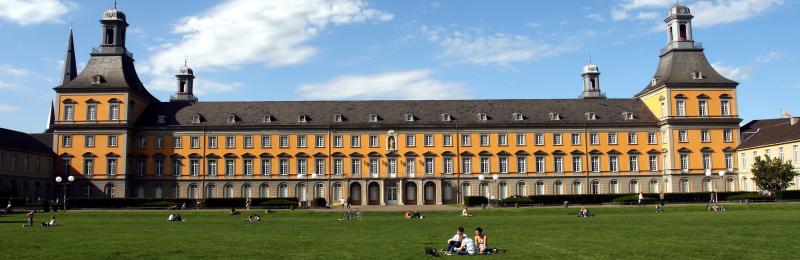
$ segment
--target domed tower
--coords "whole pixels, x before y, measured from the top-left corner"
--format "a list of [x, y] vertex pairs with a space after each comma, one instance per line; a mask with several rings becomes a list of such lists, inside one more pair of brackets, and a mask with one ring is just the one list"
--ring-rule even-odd
[[173, 102], [187, 102], [194, 103], [198, 101], [197, 97], [193, 95], [193, 80], [195, 77], [192, 69], [188, 67], [186, 61], [185, 61], [183, 66], [179, 69], [177, 74], [175, 76], [177, 80], [178, 86], [178, 90], [175, 95], [171, 96], [170, 101]]
[[121, 54], [126, 52], [125, 44], [126, 36], [126, 29], [128, 26], [125, 13], [118, 9], [115, 2], [114, 8], [109, 10], [105, 11], [100, 21], [102, 25], [102, 41], [100, 47], [100, 53], [117, 54]]
[[678, 4], [677, 4], [670, 9], [667, 18], [663, 21], [666, 23], [668, 30], [668, 48], [694, 48], [698, 47], [693, 44], [691, 21], [693, 17], [688, 7]]
[[605, 94], [601, 92], [600, 85], [600, 74], [598, 66], [594, 64], [592, 64], [590, 59], [588, 65], [584, 66], [581, 73], [583, 80], [583, 90], [582, 94], [579, 98], [583, 99], [602, 98], [606, 98]]

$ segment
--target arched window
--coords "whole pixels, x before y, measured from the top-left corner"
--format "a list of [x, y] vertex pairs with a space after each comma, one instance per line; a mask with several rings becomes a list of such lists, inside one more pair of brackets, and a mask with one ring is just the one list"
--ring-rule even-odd
[[193, 199], [195, 199], [199, 198], [198, 190], [198, 186], [195, 184], [190, 184], [188, 187], [188, 198]]
[[333, 188], [333, 201], [337, 202], [341, 200], [342, 198], [342, 185], [339, 183], [334, 183]]
[[288, 188], [287, 184], [283, 183], [280, 183], [278, 189], [278, 196], [284, 198], [288, 197]]
[[563, 183], [562, 181], [558, 181], [554, 182], [554, 194], [557, 195], [562, 195], [564, 194]]
[[471, 190], [470, 183], [466, 182], [464, 183], [462, 183], [462, 192], [463, 196], [471, 196]]
[[115, 186], [113, 183], [109, 183], [105, 185], [104, 191], [105, 195], [109, 198], [113, 198], [115, 194]]
[[732, 178], [728, 178], [726, 181], [726, 191], [730, 192], [734, 192], [735, 190], [735, 186], [734, 179]]
[[658, 186], [658, 181], [655, 179], [653, 179], [649, 181], [650, 187], [650, 193], [660, 193], [659, 184]]
[[180, 186], [179, 184], [175, 184], [173, 187], [173, 195], [174, 197], [172, 198], [179, 198], [180, 196]]
[[265, 183], [263, 184], [261, 184], [260, 190], [261, 198], [269, 198], [270, 194], [269, 187], [269, 185]]
[[314, 198], [323, 198], [325, 197], [324, 192], [324, 188], [323, 184], [319, 183], [317, 183], [316, 185], [315, 183], [314, 194]]
[[631, 180], [629, 184], [630, 186], [630, 193], [639, 193], [640, 189], [639, 188], [639, 184], [637, 180]]
[[591, 194], [600, 194], [600, 186], [599, 181], [595, 180], [591, 182]]
[[572, 193], [575, 194], [582, 194], [582, 189], [580, 181], [574, 181], [572, 187]]
[[707, 192], [711, 192], [713, 188], [713, 184], [711, 179], [709, 178], [704, 178], [703, 183], [703, 191]]
[[154, 198], [159, 199], [161, 199], [163, 196], [163, 192], [161, 186], [156, 186], [154, 189]]
[[234, 196], [234, 188], [232, 184], [226, 184], [224, 189], [225, 193], [224, 194], [225, 198], [233, 198]]
[[517, 194], [515, 195], [521, 196], [525, 196], [527, 195], [526, 184], [525, 182], [518, 182], [517, 185]]
[[687, 40], [687, 28], [685, 24], [681, 24], [679, 27], [679, 38], [681, 41], [686, 40]]
[[488, 198], [489, 198], [489, 184], [485, 182], [484, 182], [480, 184], [480, 196], [482, 196]]
[[250, 184], [244, 184], [242, 188], [242, 197], [247, 198], [251, 198], [252, 196], [252, 188]]
[[611, 180], [609, 184], [610, 188], [610, 192], [613, 194], [615, 194], [619, 193], [619, 182], [616, 180]]
[[538, 181], [536, 184], [536, 195], [545, 195], [545, 185], [543, 181]]
[[212, 183], [207, 185], [206, 198], [214, 198], [216, 194], [216, 189], [215, 184]]
[[500, 183], [499, 184], [499, 199], [503, 199], [508, 197], [508, 186], [506, 182], [502, 182]]
[[136, 190], [136, 197], [139, 198], [144, 198], [145, 194], [144, 193], [144, 187], [141, 185], [137, 185]]
[[687, 193], [691, 191], [689, 184], [689, 180], [685, 178], [684, 178], [680, 180], [680, 189], [682, 193]]
[[296, 186], [296, 197], [301, 201], [306, 201], [306, 188], [305, 184], [301, 183]]

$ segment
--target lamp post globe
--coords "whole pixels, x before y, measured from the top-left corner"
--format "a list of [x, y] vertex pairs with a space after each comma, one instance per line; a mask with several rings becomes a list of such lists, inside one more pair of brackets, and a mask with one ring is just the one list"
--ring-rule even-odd
[[478, 178], [481, 182], [482, 181], [485, 179], [485, 176], [483, 175], [479, 175]]
[[720, 174], [718, 175], [722, 177], [723, 176], [726, 174], [726, 171], [722, 170], [724, 171], [721, 171], [717, 174]]
[[55, 180], [57, 183], [61, 183], [63, 179], [62, 178], [61, 176], [57, 176], [55, 179]]
[[492, 177], [493, 180], [496, 181], [500, 178], [499, 177], [498, 174], [493, 174]]
[[712, 173], [710, 169], [705, 171], [705, 175], [708, 177], [709, 177], [713, 174]]
[[73, 182], [75, 179], [75, 177], [71, 175], [70, 176], [69, 175], [67, 179], [69, 182]]

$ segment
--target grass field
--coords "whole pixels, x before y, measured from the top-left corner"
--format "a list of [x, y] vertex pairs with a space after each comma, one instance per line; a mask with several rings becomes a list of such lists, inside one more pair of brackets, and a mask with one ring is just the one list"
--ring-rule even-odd
[[[246, 215], [230, 216], [223, 211], [185, 211], [181, 214], [187, 222], [166, 222], [168, 211], [73, 211], [55, 214], [60, 225], [54, 228], [23, 228], [24, 215], [17, 214], [0, 217], [0, 259], [32, 258], [46, 259], [55, 258], [103, 259], [116, 258], [246, 258], [279, 259], [313, 258], [318, 259], [401, 259], [424, 258], [424, 246], [445, 247], [446, 240], [453, 235], [456, 225], [464, 226], [471, 235], [476, 227], [482, 227], [489, 238], [490, 246], [505, 248], [507, 253], [480, 257], [527, 259], [539, 258], [582, 259], [794, 259], [800, 250], [800, 204], [727, 205], [727, 211], [718, 213], [704, 211], [704, 205], [668, 206], [663, 214], [656, 214], [652, 207], [605, 207], [592, 209], [597, 217], [582, 219], [569, 215], [576, 212], [578, 208], [498, 209], [473, 211], [474, 217], [462, 219], [457, 211], [424, 213], [423, 220], [403, 220], [402, 213], [382, 212], [366, 212], [362, 221], [336, 221], [341, 212], [280, 211], [267, 215], [259, 211], [265, 221], [253, 223], [243, 221]], [[35, 220], [37, 225], [52, 214], [40, 212]]]

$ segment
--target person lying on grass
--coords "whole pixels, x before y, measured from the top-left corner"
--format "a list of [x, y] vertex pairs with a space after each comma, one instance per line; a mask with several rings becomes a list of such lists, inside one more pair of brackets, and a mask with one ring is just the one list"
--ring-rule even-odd
[[54, 216], [52, 216], [51, 219], [45, 222], [42, 222], [41, 225], [43, 227], [52, 227], [56, 225], [56, 221]]
[[251, 214], [246, 220], [245, 218], [245, 221], [254, 222], [261, 221], [262, 219], [259, 215], [255, 215]]
[[589, 210], [584, 207], [583, 206], [579, 212], [579, 217], [585, 218], [586, 217], [592, 217], [595, 215], [589, 211]]

